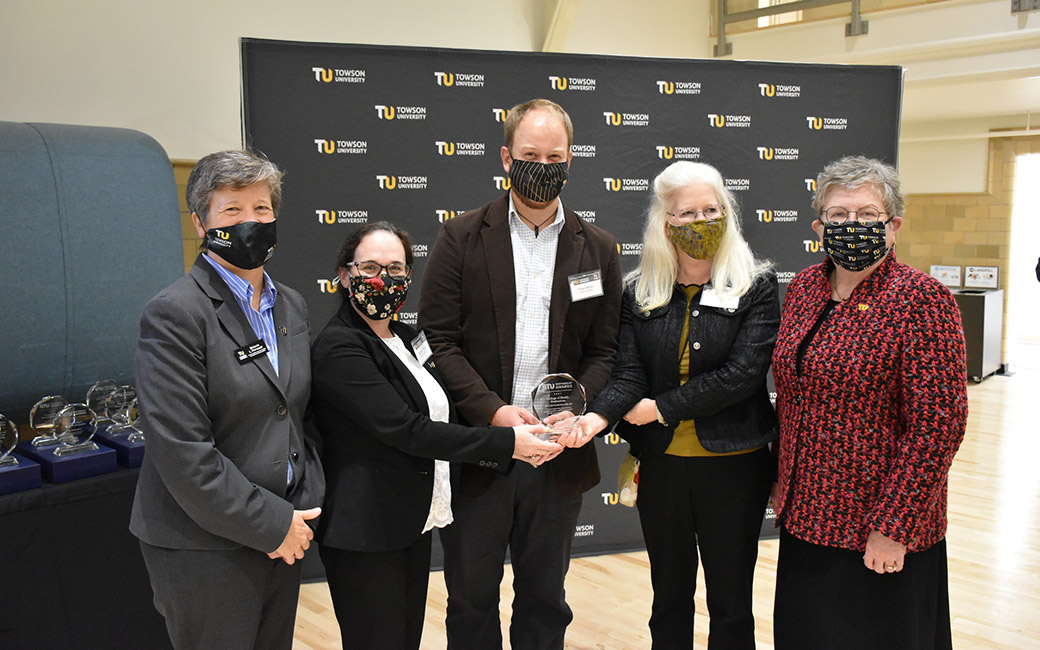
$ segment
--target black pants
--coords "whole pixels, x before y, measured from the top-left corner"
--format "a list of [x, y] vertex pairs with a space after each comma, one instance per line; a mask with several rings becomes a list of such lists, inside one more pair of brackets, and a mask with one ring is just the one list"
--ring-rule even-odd
[[637, 505], [651, 567], [651, 578], [654, 594], [650, 627], [653, 649], [658, 650], [688, 649], [693, 647], [694, 605], [699, 552], [704, 568], [706, 599], [710, 617], [709, 650], [753, 649], [755, 627], [752, 609], [752, 584], [758, 548], [758, 539], [771, 480], [771, 462], [767, 450], [763, 450], [734, 456], [685, 458], [665, 455], [646, 455], [641, 459]]
[[948, 592], [946, 544], [944, 539], [925, 551], [905, 555], [903, 571], [881, 575], [865, 567], [862, 552], [822, 546], [803, 541], [782, 530], [777, 570], [777, 583], [774, 608], [774, 642], [776, 650], [879, 650], [950, 650], [952, 646]]
[[563, 650], [565, 629], [573, 617], [565, 599], [564, 582], [569, 563], [571, 546], [581, 505], [581, 495], [563, 500], [557, 491], [554, 476], [549, 467], [534, 468], [519, 462], [509, 475], [496, 478], [487, 492], [476, 499], [453, 495], [452, 507], [455, 522], [440, 531], [444, 549], [445, 578], [448, 594], [446, 627], [449, 650], [489, 650], [502, 648], [501, 624], [499, 618], [499, 593], [507, 545], [514, 576], [514, 596], [509, 634], [512, 650]]
[[180, 550], [157, 547], [141, 542], [142, 552], [153, 589], [155, 606], [164, 617], [174, 648], [180, 650], [291, 650], [299, 591], [301, 564], [288, 565], [254, 549], [242, 548], [226, 551]]
[[424, 621], [430, 566], [432, 533], [425, 533], [412, 545], [399, 551], [379, 552], [350, 551], [322, 546], [320, 550], [341, 635], [343, 650], [414, 650], [419, 649]]

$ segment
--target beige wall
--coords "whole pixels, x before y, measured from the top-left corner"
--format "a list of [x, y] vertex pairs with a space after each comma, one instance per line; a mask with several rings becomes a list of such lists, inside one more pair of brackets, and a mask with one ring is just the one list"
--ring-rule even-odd
[[681, 57], [705, 56], [708, 46], [707, 3], [672, 0], [511, 0], [507, 1], [469, 0], [306, 0], [289, 4], [280, 0], [255, 0], [246, 4], [221, 0], [184, 0], [174, 3], [140, 0], [94, 0], [90, 2], [23, 0], [0, 1], [0, 120], [62, 123], [133, 128], [155, 137], [173, 159], [197, 159], [211, 152], [241, 145], [239, 38], [248, 37], [298, 41], [522, 51], [540, 51], [546, 43], [550, 51]]
[[1017, 155], [1029, 153], [1040, 153], [1040, 136], [1013, 138], [995, 138], [989, 141], [988, 154], [987, 186], [985, 192], [946, 194], [909, 194], [907, 203], [906, 218], [898, 236], [898, 254], [900, 261], [927, 272], [931, 265], [975, 265], [999, 267], [999, 287], [1005, 290], [1003, 352], [1003, 361], [1007, 363], [1007, 305], [1010, 261], [1011, 217]]
[[222, 0], [181, 0], [175, 3], [152, 0], [1, 0], [0, 5], [0, 120], [62, 123], [133, 128], [155, 137], [173, 159], [197, 159], [211, 152], [241, 145], [239, 37], [308, 41], [429, 46], [530, 51], [539, 49], [551, 1], [542, 0], [512, 0], [504, 3], [481, 0], [383, 0], [376, 2], [357, 0], [255, 0], [245, 3]]

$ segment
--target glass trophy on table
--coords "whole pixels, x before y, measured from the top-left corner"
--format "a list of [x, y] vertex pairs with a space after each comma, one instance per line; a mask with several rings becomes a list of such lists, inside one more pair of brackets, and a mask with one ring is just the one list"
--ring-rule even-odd
[[30, 413], [29, 420], [30, 427], [36, 434], [30, 444], [33, 448], [40, 449], [60, 444], [54, 432], [55, 422], [59, 414], [69, 403], [64, 397], [55, 395], [41, 398], [33, 407]]
[[40, 464], [44, 478], [51, 482], [59, 483], [107, 473], [116, 470], [116, 454], [114, 450], [98, 445], [94, 442], [96, 415], [86, 403], [69, 403], [63, 396], [48, 396], [38, 401], [30, 413], [30, 426], [37, 435], [28, 443], [20, 443], [18, 450]]
[[584, 387], [572, 375], [565, 373], [557, 373], [544, 376], [532, 390], [532, 410], [535, 416], [549, 428], [549, 432], [539, 435], [544, 440], [553, 441], [573, 429], [579, 417], [586, 411], [586, 395]]
[[41, 486], [42, 477], [40, 464], [13, 452], [19, 443], [18, 429], [12, 420], [0, 413], [0, 495], [33, 488]]
[[11, 420], [0, 414], [0, 468], [15, 466], [19, 464], [17, 457], [11, 455], [18, 442], [18, 435], [17, 428]]
[[114, 423], [108, 415], [106, 411], [106, 401], [108, 397], [119, 388], [119, 384], [112, 380], [101, 380], [96, 382], [87, 390], [85, 398], [85, 403], [96, 415], [95, 425], [96, 433], [101, 433]]
[[56, 457], [63, 458], [98, 450], [98, 445], [92, 441], [96, 430], [95, 426], [96, 414], [84, 403], [72, 403], [65, 406], [57, 415], [53, 424], [52, 432], [58, 443], [53, 452]]
[[105, 395], [104, 408], [105, 417], [111, 422], [97, 437], [103, 444], [116, 450], [119, 464], [128, 467], [139, 467], [143, 461], [145, 449], [145, 436], [137, 425], [138, 417], [138, 404], [136, 391], [133, 386], [124, 385], [116, 388]]

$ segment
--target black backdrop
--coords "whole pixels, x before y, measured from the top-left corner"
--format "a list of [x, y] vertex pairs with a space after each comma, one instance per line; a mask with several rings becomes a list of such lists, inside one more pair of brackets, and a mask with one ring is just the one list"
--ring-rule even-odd
[[[559, 102], [572, 117], [575, 132], [570, 180], [561, 197], [565, 204], [617, 237], [624, 272], [638, 262], [643, 221], [654, 176], [670, 163], [683, 159], [707, 162], [718, 168], [738, 199], [745, 235], [758, 256], [774, 260], [783, 290], [795, 273], [823, 257], [810, 229], [813, 180], [825, 163], [847, 154], [862, 154], [896, 163], [902, 72], [900, 67], [815, 65], [688, 59], [666, 59], [304, 43], [242, 39], [244, 138], [247, 145], [261, 150], [286, 171], [277, 253], [267, 267], [272, 276], [301, 291], [308, 301], [313, 333], [318, 333], [341, 302], [334, 266], [341, 239], [359, 223], [387, 219], [409, 230], [414, 246], [413, 291], [399, 317], [414, 324], [425, 260], [443, 221], [493, 200], [509, 188], [499, 155], [504, 117], [510, 107], [536, 96]], [[617, 504], [616, 471], [625, 446], [615, 435], [598, 441], [604, 481], [586, 496], [573, 548], [578, 555], [643, 547], [635, 512]]]

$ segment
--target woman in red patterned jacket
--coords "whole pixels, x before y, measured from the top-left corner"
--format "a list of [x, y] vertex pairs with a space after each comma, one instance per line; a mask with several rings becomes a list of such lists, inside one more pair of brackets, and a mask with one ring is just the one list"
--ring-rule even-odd
[[878, 161], [849, 156], [828, 165], [818, 177], [813, 206], [819, 216], [812, 225], [829, 257], [796, 275], [787, 292], [773, 362], [780, 426], [778, 483], [774, 497], [781, 533], [774, 618], [775, 647], [779, 650], [854, 648], [915, 650], [951, 648], [945, 543], [948, 470], [964, 433], [967, 412], [965, 350], [958, 307], [948, 290], [937, 281], [895, 260], [894, 245], [905, 205], [895, 169]]

